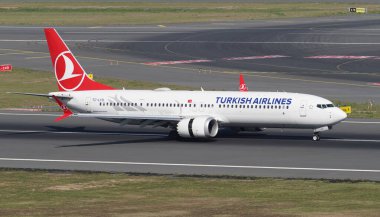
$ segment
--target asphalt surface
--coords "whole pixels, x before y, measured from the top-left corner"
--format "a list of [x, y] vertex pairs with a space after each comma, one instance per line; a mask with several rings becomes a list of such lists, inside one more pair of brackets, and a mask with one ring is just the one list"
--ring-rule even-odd
[[[365, 102], [370, 99], [380, 102], [379, 87], [371, 83], [380, 82], [379, 75], [380, 16], [349, 16], [343, 17], [223, 23], [151, 26], [85, 27], [59, 27], [59, 31], [86, 70], [98, 76], [103, 76], [168, 83], [219, 90], [238, 90], [238, 72], [246, 72], [246, 83], [252, 91], [283, 91], [308, 93], [345, 101]], [[330, 132], [323, 133], [321, 142], [311, 142], [311, 131], [289, 130], [269, 130], [262, 133], [245, 133], [238, 136], [224, 131], [219, 138], [209, 141], [179, 141], [169, 138], [166, 130], [158, 129], [123, 128], [99, 120], [83, 121], [74, 119], [55, 124], [51, 116], [0, 115], [0, 167], [63, 169], [194, 174], [318, 178], [359, 179], [379, 180], [379, 123], [343, 123]], [[11, 63], [16, 67], [51, 70], [51, 64], [44, 38], [42, 27], [22, 27], [0, 26], [0, 63]], [[202, 63], [167, 64], [167, 61], [189, 61], [208, 60]]]
[[[103, 76], [177, 84], [208, 89], [229, 90], [237, 90], [238, 73], [242, 72], [246, 73], [246, 79], [250, 90], [300, 92], [314, 94], [336, 100], [365, 102], [371, 99], [380, 102], [379, 86], [371, 84], [380, 82], [379, 73], [380, 21], [379, 16], [349, 16], [343, 17], [260, 21], [229, 23], [219, 23], [158, 26], [78, 27], [62, 27], [58, 30], [87, 71], [99, 76]], [[52, 69], [42, 27], [18, 27], [0, 26], [0, 54], [2, 63], [11, 63], [15, 66], [47, 70]], [[168, 61], [187, 61], [189, 60], [209, 60], [203, 63], [160, 65], [152, 66], [145, 63]], [[355, 59], [319, 59], [309, 57], [334, 55], [336, 58], [342, 56], [350, 57]], [[258, 59], [240, 59], [249, 57], [262, 57]]]
[[380, 148], [380, 120], [350, 120], [337, 126], [332, 131], [321, 134], [321, 140], [317, 142], [311, 140], [312, 132], [308, 130], [269, 130], [258, 133], [242, 133], [237, 135], [223, 130], [217, 138], [207, 141], [180, 141], [168, 136], [168, 130], [131, 127], [124, 127], [94, 119], [88, 119], [85, 124], [82, 119], [72, 118], [60, 123], [54, 123], [55, 115], [50, 114], [26, 113], [1, 113], [0, 118], [0, 167], [107, 171], [202, 175], [223, 175], [269, 177], [302, 178], [352, 179], [359, 180], [380, 180], [380, 168], [379, 164]]

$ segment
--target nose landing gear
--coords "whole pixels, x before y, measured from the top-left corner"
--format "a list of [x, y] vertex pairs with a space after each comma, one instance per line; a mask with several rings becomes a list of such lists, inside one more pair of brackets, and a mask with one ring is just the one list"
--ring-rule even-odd
[[314, 133], [312, 139], [314, 141], [318, 141], [320, 140], [320, 136], [319, 133], [323, 131], [331, 130], [332, 128], [332, 126], [325, 126], [323, 127], [319, 127], [321, 128], [314, 129]]
[[313, 135], [312, 140], [315, 141], [319, 141], [320, 139], [320, 137], [319, 132], [315, 132]]

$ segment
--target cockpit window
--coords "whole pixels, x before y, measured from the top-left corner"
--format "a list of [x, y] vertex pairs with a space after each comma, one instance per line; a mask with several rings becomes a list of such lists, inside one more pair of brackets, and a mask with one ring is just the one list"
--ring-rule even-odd
[[336, 107], [332, 104], [317, 104], [317, 107], [323, 109], [327, 108]]

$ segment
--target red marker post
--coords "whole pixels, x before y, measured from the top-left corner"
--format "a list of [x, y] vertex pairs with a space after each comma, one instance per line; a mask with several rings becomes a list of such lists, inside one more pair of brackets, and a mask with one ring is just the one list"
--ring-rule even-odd
[[12, 71], [12, 65], [10, 64], [6, 64], [4, 65], [0, 65], [0, 72], [8, 72]]

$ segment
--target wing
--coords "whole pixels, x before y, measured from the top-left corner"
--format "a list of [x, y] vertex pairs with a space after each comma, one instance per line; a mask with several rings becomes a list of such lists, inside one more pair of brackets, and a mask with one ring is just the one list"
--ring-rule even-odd
[[185, 117], [177, 116], [173, 115], [173, 116], [164, 116], [142, 115], [144, 116], [136, 115], [116, 115], [89, 113], [75, 113], [71, 116], [75, 117], [86, 118], [96, 118], [105, 120], [118, 123], [123, 126], [124, 125], [130, 124], [135, 125], [139, 125], [140, 127], [144, 127], [148, 125], [150, 125], [154, 127], [163, 126], [175, 126], [180, 120], [184, 118]]

